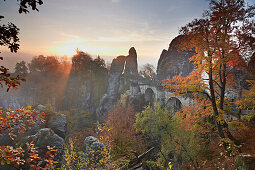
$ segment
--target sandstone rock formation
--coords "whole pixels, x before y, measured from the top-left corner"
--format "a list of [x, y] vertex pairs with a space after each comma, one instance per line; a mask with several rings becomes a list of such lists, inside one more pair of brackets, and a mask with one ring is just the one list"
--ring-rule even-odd
[[108, 80], [108, 87], [107, 92], [101, 100], [100, 102], [98, 114], [98, 118], [102, 121], [106, 117], [108, 112], [115, 106], [117, 102], [120, 98], [120, 92], [122, 91], [123, 87], [130, 83], [130, 80], [124, 80], [123, 77], [130, 77], [138, 75], [137, 62], [137, 55], [136, 51], [134, 47], [131, 47], [129, 51], [129, 55], [127, 56], [120, 56], [114, 59], [113, 59], [110, 70]]
[[189, 62], [189, 58], [195, 54], [195, 52], [193, 51], [178, 51], [175, 46], [179, 43], [177, 39], [180, 38], [184, 38], [181, 36], [179, 36], [172, 40], [172, 41], [169, 46], [169, 49], [167, 50], [164, 49], [161, 54], [158, 62], [157, 69], [157, 77], [158, 81], [160, 81], [166, 79], [172, 78], [176, 75], [180, 75], [186, 77], [192, 71], [194, 67], [193, 67], [192, 63]]
[[132, 96], [131, 96], [129, 100], [129, 102], [132, 108], [135, 112], [141, 112], [143, 108], [145, 105], [145, 100], [144, 95], [140, 94]]
[[40, 156], [44, 156], [48, 150], [47, 147], [47, 146], [54, 147], [57, 151], [58, 152], [55, 158], [59, 163], [62, 158], [62, 153], [64, 149], [65, 145], [65, 140], [56, 134], [55, 133], [52, 129], [48, 128], [45, 128], [41, 129], [34, 135], [27, 137], [27, 141], [34, 141], [36, 147], [38, 147], [38, 153]]
[[120, 77], [122, 74], [124, 69], [126, 58], [125, 56], [120, 56], [115, 59], [113, 59], [111, 66], [108, 80], [108, 84], [107, 95], [112, 95], [110, 96], [118, 95], [119, 91], [120, 81]]
[[100, 102], [99, 109], [98, 117], [101, 119], [105, 118], [108, 111], [110, 111], [112, 108], [116, 103], [119, 98], [119, 94], [120, 80], [121, 75], [122, 75], [125, 63], [125, 56], [120, 56], [115, 59], [113, 59], [110, 70], [108, 80], [108, 87], [107, 92], [101, 100]]
[[57, 135], [52, 129], [48, 128], [42, 128], [44, 129], [40, 129], [36, 134], [29, 137], [28, 138], [36, 142], [35, 144], [39, 147], [40, 151], [41, 150], [47, 149], [47, 146], [55, 147], [60, 151], [64, 149], [65, 143], [64, 139]]
[[[47, 116], [46, 122], [37, 121], [31, 128], [27, 128], [27, 131], [24, 133], [20, 133], [19, 131], [21, 127], [22, 123], [18, 124], [13, 128], [12, 133], [16, 135], [16, 136], [15, 140], [12, 140], [9, 135], [9, 131], [8, 129], [3, 132], [0, 136], [0, 145], [3, 145], [16, 146], [17, 142], [21, 147], [25, 146], [25, 143], [33, 141], [37, 148], [38, 153], [40, 157], [44, 158], [45, 154], [47, 151], [47, 146], [55, 147], [58, 151], [56, 156], [54, 159], [60, 163], [62, 158], [62, 154], [64, 149], [67, 130], [67, 123], [66, 116], [62, 114], [58, 114], [54, 112], [53, 112]], [[40, 112], [46, 112], [46, 107], [42, 105], [39, 105], [33, 108], [39, 113]], [[9, 167], [2, 167], [0, 164], [0, 169], [3, 168], [7, 169]]]
[[137, 55], [136, 51], [134, 47], [132, 47], [131, 49], [130, 47], [129, 54], [126, 58], [125, 70], [124, 74], [129, 75], [138, 75], [138, 71], [137, 67], [138, 69], [137, 60]]
[[95, 151], [93, 152], [102, 151], [105, 147], [101, 141], [95, 137], [91, 136], [87, 136], [89, 137], [86, 137], [84, 141], [84, 145], [83, 149], [84, 155], [85, 157], [89, 155], [90, 153], [91, 155], [90, 151]]
[[67, 122], [66, 115], [62, 114], [54, 114], [56, 115], [51, 116], [48, 121], [47, 123], [47, 127], [51, 128], [56, 134], [64, 139], [66, 138], [67, 128]]
[[172, 98], [169, 98], [166, 104], [166, 108], [169, 110], [170, 110], [174, 113], [182, 108], [182, 104], [181, 104], [180, 100], [174, 97], [170, 97]]
[[46, 110], [46, 106], [40, 104], [34, 109], [38, 112], [44, 112]]
[[91, 136], [87, 136], [84, 141], [84, 145], [82, 157], [83, 157], [84, 161], [88, 162], [87, 163], [83, 169], [91, 169], [92, 166], [95, 166], [95, 161], [96, 163], [96, 169], [104, 169], [103, 166], [104, 162], [102, 161], [101, 160], [108, 155], [109, 151], [109, 150], [98, 138]]

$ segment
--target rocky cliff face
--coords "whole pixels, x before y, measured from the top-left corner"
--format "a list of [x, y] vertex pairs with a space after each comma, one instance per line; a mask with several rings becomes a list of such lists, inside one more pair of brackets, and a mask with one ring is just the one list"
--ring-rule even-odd
[[161, 54], [158, 62], [157, 69], [157, 79], [160, 81], [166, 79], [172, 78], [176, 75], [180, 75], [186, 77], [192, 71], [194, 67], [193, 67], [192, 63], [189, 62], [189, 58], [195, 54], [195, 51], [178, 51], [175, 46], [180, 43], [176, 40], [183, 37], [179, 36], [172, 40], [172, 41], [169, 46], [169, 49], [167, 50], [164, 49]]
[[111, 110], [116, 103], [119, 98], [119, 95], [120, 79], [124, 69], [125, 61], [126, 57], [124, 56], [120, 56], [114, 59], [113, 59], [110, 70], [108, 80], [108, 87], [107, 92], [101, 100], [100, 103], [99, 107], [98, 118], [102, 120], [103, 119], [107, 116], [107, 112]]
[[122, 78], [125, 74], [125, 76], [134, 76], [138, 75], [137, 62], [137, 55], [136, 51], [134, 47], [131, 47], [129, 51], [129, 55], [127, 56], [118, 56], [117, 58], [113, 59], [110, 70], [108, 80], [108, 87], [107, 92], [101, 100], [100, 102], [99, 109], [97, 115], [100, 120], [102, 120], [107, 117], [107, 113], [115, 106], [117, 102], [120, 98], [120, 92], [124, 85], [123, 84], [127, 82], [125, 80], [124, 82]]
[[130, 47], [129, 54], [126, 58], [125, 70], [125, 74], [130, 75], [138, 75], [138, 71], [137, 66], [138, 68], [137, 61], [137, 55], [136, 51], [134, 47], [132, 47], [131, 49]]
[[107, 95], [110, 96], [115, 96], [119, 94], [120, 78], [120, 77], [122, 74], [124, 69], [126, 58], [125, 56], [120, 56], [115, 59], [113, 59], [111, 66], [109, 75], [108, 80], [108, 84]]

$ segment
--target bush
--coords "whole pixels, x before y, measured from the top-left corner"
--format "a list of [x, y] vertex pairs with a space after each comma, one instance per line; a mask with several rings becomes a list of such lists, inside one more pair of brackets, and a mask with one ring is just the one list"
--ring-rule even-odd
[[118, 106], [114, 108], [112, 112], [108, 113], [108, 117], [105, 122], [101, 125], [99, 127], [100, 140], [109, 148], [113, 157], [113, 160], [117, 160], [117, 159], [125, 157], [125, 159], [129, 159], [133, 157], [135, 155], [132, 153], [143, 153], [145, 150], [144, 143], [142, 139], [142, 136], [136, 133], [136, 129], [134, 128], [135, 118], [135, 113], [131, 108], [129, 105], [126, 109], [125, 107]]

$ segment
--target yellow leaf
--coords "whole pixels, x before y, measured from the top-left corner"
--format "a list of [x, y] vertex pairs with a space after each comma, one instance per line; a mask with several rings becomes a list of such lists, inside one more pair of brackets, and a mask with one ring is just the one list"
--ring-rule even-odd
[[8, 158], [6, 162], [8, 164], [10, 164], [11, 162]]
[[31, 113], [31, 111], [30, 110], [26, 110], [25, 113]]

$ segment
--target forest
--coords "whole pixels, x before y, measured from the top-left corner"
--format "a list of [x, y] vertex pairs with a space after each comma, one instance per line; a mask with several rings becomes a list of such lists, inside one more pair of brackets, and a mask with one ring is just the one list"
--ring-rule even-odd
[[[6, 170], [25, 169], [61, 169], [65, 170], [88, 169], [111, 169], [180, 170], [185, 169], [204, 170], [224, 169], [251, 170], [255, 169], [255, 20], [255, 4], [249, 4], [242, 0], [210, 0], [209, 5], [200, 18], [194, 18], [178, 29], [178, 35], [171, 41], [168, 50], [163, 50], [158, 61], [157, 67], [149, 63], [138, 67], [138, 52], [133, 46], [129, 49], [128, 54], [115, 57], [109, 65], [101, 55], [95, 56], [77, 48], [73, 56], [36, 55], [29, 61], [16, 62], [14, 70], [0, 64], [0, 169]], [[0, 46], [7, 48], [10, 53], [19, 53], [20, 47], [20, 30], [14, 23], [2, 24], [2, 20], [9, 19], [0, 15]], [[16, 9], [20, 15], [38, 11], [40, 16], [40, 8], [45, 5], [43, 0], [17, 0]], [[5, 56], [0, 53], [0, 61], [5, 60]]]

